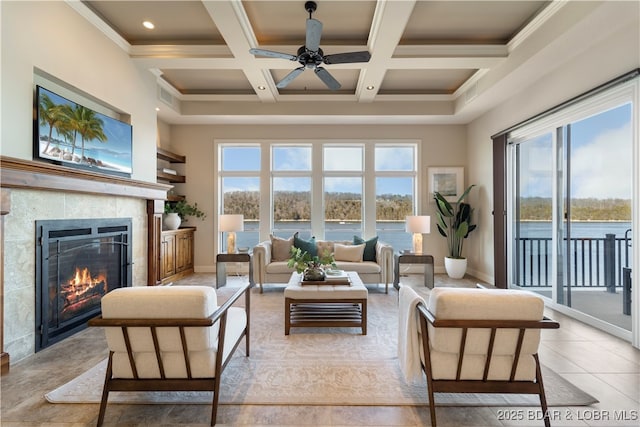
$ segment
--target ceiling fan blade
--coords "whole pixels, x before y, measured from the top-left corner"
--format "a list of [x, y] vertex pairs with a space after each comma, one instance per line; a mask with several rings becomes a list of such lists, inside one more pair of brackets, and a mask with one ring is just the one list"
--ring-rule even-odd
[[317, 52], [319, 48], [321, 38], [322, 28], [323, 26], [321, 22], [315, 19], [309, 18], [306, 21], [306, 38], [305, 45], [306, 49], [310, 51]]
[[260, 56], [263, 56], [275, 58], [279, 58], [291, 60], [296, 60], [297, 56], [289, 54], [278, 52], [271, 51], [262, 49], [253, 48], [248, 51], [252, 54]]
[[319, 78], [325, 83], [330, 90], [337, 90], [341, 88], [341, 84], [323, 67], [316, 67], [314, 71]]
[[294, 79], [305, 70], [305, 67], [300, 67], [293, 70], [288, 74], [279, 82], [277, 83], [276, 87], [280, 89], [284, 88], [285, 87]]
[[361, 51], [357, 52], [353, 52], [336, 54], [324, 56], [324, 63], [329, 64], [352, 63], [369, 62], [371, 56], [368, 51]]

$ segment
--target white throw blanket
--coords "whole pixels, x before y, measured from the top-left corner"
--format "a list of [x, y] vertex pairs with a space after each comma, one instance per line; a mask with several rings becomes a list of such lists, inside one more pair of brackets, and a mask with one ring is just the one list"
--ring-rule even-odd
[[422, 374], [418, 334], [418, 316], [416, 308], [417, 304], [425, 301], [412, 288], [405, 286], [400, 288], [399, 293], [399, 320], [398, 343], [398, 357], [401, 370], [407, 383], [414, 383], [421, 382], [423, 377]]

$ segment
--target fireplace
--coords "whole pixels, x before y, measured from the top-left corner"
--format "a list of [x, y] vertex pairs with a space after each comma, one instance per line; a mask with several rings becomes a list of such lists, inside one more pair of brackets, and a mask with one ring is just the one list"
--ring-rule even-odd
[[121, 287], [130, 286], [132, 281], [131, 256], [131, 237], [132, 223], [130, 218], [106, 218], [99, 219], [42, 220], [36, 222], [36, 278], [35, 351], [41, 350], [85, 328], [88, 320], [100, 313], [100, 298], [111, 290]]

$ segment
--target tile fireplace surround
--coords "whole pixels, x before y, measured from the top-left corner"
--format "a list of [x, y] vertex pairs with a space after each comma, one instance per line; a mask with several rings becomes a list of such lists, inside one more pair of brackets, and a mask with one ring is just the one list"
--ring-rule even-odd
[[78, 172], [68, 168], [3, 157], [0, 166], [3, 204], [10, 208], [2, 207], [3, 231], [0, 235], [3, 244], [2, 287], [0, 306], [0, 327], [4, 328], [0, 338], [1, 351], [10, 355], [11, 364], [35, 352], [35, 221], [50, 219], [101, 218], [132, 218], [132, 272], [134, 285], [147, 284], [147, 247], [148, 231], [147, 200], [165, 199], [167, 186], [160, 184], [140, 182], [116, 177], [99, 176], [86, 172]]

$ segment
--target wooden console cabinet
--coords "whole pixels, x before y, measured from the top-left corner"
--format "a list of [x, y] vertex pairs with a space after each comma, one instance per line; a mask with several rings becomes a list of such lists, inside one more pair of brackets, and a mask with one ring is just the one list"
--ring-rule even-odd
[[194, 273], [194, 236], [195, 228], [189, 227], [176, 230], [161, 231], [160, 248], [160, 279], [162, 284], [174, 281]]

